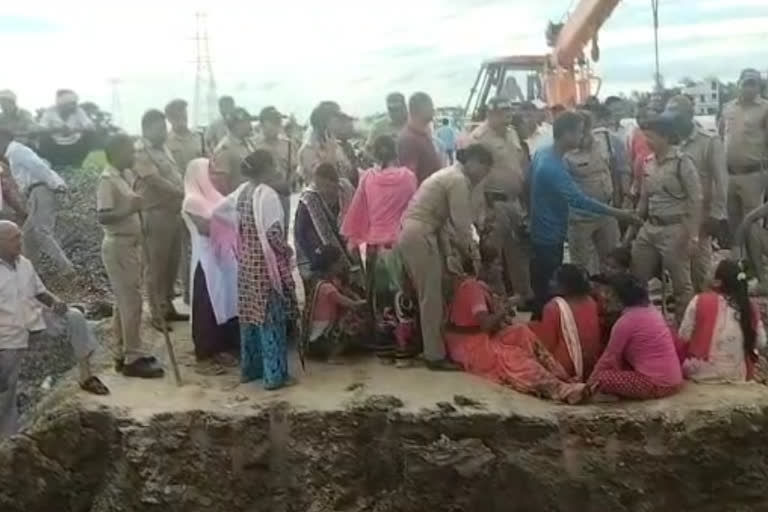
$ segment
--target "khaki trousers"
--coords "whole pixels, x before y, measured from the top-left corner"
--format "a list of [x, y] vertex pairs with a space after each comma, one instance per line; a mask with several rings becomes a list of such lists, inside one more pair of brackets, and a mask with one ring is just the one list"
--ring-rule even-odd
[[686, 308], [693, 296], [693, 287], [691, 277], [691, 260], [688, 253], [687, 242], [689, 237], [687, 228], [682, 224], [678, 224], [666, 226], [655, 226], [645, 222], [634, 242], [632, 248], [632, 273], [644, 283], [654, 277], [661, 263], [662, 268], [669, 272], [672, 282], [674, 296], [676, 300], [675, 309], [678, 324]]
[[[727, 209], [731, 233], [735, 233], [744, 218], [749, 212], [762, 205], [765, 192], [766, 172], [755, 172], [748, 174], [730, 174], [728, 181]], [[756, 235], [755, 230], [758, 226], [752, 225], [748, 235], [749, 240], [756, 242]]]
[[56, 266], [60, 272], [69, 273], [74, 271], [73, 265], [60, 246], [54, 236], [58, 203], [56, 192], [44, 185], [37, 185], [30, 189], [27, 202], [28, 216], [22, 227], [24, 252], [35, 265], [39, 265], [41, 254], [45, 254]]
[[512, 201], [494, 203], [495, 222], [492, 236], [496, 247], [501, 257], [505, 274], [513, 288], [514, 293], [524, 301], [533, 298], [530, 275], [530, 245], [521, 239], [518, 231], [522, 221], [522, 212], [517, 203]]
[[122, 359], [126, 364], [130, 364], [147, 355], [143, 348], [140, 332], [142, 311], [141, 278], [142, 269], [141, 260], [141, 243], [138, 237], [128, 236], [114, 236], [107, 234], [104, 239], [102, 246], [102, 256], [105, 267], [115, 299], [115, 305], [113, 309], [113, 340], [112, 351], [115, 359]]
[[606, 261], [610, 252], [620, 244], [620, 233], [618, 223], [614, 218], [601, 216], [591, 219], [570, 220], [568, 235], [570, 262], [583, 268], [593, 275], [605, 270]]
[[176, 278], [179, 270], [181, 254], [181, 229], [185, 229], [179, 215], [155, 208], [142, 214], [144, 242], [145, 270], [145, 281], [152, 319], [160, 321], [168, 312], [173, 311], [172, 301], [174, 296]]
[[425, 359], [429, 361], [437, 361], [445, 359], [446, 354], [442, 332], [444, 301], [442, 288], [443, 270], [443, 255], [440, 250], [437, 236], [430, 227], [418, 221], [408, 219], [404, 224], [399, 239], [398, 246], [404, 261], [406, 268], [418, 295], [421, 328]]
[[692, 281], [695, 293], [699, 293], [708, 290], [712, 275], [712, 263], [713, 259], [712, 242], [712, 238], [707, 235], [700, 235], [699, 245], [695, 253], [691, 259], [691, 273]]

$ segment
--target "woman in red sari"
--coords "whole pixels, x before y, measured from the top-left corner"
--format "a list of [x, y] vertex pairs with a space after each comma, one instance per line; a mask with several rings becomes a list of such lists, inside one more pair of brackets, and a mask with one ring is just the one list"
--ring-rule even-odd
[[450, 306], [449, 321], [445, 334], [446, 347], [451, 359], [462, 366], [465, 371], [508, 386], [519, 392], [573, 404], [578, 403], [586, 398], [586, 385], [579, 383], [571, 383], [563, 369], [539, 343], [536, 337], [526, 324], [508, 325], [508, 314], [505, 308], [494, 301], [488, 286], [473, 276], [463, 278], [456, 288], [454, 298]]
[[589, 376], [604, 348], [602, 339], [598, 304], [591, 295], [591, 289], [586, 271], [574, 265], [564, 264], [557, 270], [553, 279], [554, 292], [556, 297], [549, 301], [543, 310], [541, 321], [531, 322], [530, 327], [544, 346], [564, 369], [569, 377], [584, 382]]

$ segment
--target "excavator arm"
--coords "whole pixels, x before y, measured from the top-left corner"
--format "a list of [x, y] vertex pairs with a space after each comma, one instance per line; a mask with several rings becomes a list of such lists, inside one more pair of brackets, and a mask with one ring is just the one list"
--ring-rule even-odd
[[555, 66], [571, 68], [575, 60], [580, 58], [587, 43], [595, 37], [602, 26], [620, 2], [620, 0], [581, 0], [569, 17], [567, 21], [560, 31], [551, 56], [551, 64]]

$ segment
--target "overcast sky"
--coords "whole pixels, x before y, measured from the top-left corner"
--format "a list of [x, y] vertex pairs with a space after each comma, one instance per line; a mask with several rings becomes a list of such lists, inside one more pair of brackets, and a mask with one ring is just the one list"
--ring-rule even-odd
[[[322, 99], [336, 99], [349, 112], [361, 115], [383, 110], [383, 96], [392, 89], [409, 93], [420, 89], [431, 93], [438, 105], [463, 104], [481, 60], [494, 56], [546, 52], [544, 33], [548, 19], [560, 20], [571, 0], [348, 0], [206, 0], [133, 0], [126, 2], [83, 0], [28, 0], [4, 4], [0, 16], [0, 44], [4, 51], [0, 88], [13, 88], [23, 106], [30, 109], [52, 104], [56, 88], [74, 88], [84, 100], [93, 100], [108, 110], [113, 106], [110, 79], [120, 80], [121, 122], [128, 131], [138, 131], [138, 121], [145, 108], [162, 106], [173, 97], [193, 99], [195, 70], [195, 11], [207, 10], [213, 66], [219, 94], [233, 94], [238, 102], [254, 112], [269, 103], [304, 120], [312, 106]], [[730, 81], [747, 65], [768, 70], [768, 0], [661, 0], [662, 73], [670, 84], [684, 76], [703, 77], [711, 74]], [[623, 0], [601, 33], [603, 94], [650, 88], [653, 74], [653, 42], [651, 0]]]

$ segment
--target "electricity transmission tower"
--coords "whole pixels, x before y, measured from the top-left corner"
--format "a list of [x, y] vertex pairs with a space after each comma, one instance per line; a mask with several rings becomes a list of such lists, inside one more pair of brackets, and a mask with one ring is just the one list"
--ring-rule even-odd
[[195, 63], [196, 67], [196, 73], [193, 112], [193, 124], [198, 127], [209, 124], [213, 119], [217, 110], [216, 106], [217, 98], [216, 85], [213, 71], [209, 45], [209, 38], [207, 24], [207, 14], [200, 12], [195, 13], [196, 21], [196, 33], [195, 37], [196, 49]]
[[122, 82], [119, 78], [111, 78], [109, 81], [111, 89], [111, 111], [113, 124], [118, 127], [122, 126], [123, 119], [122, 112], [122, 106], [119, 89]]
[[655, 84], [655, 90], [660, 91], [664, 89], [662, 76], [660, 70], [659, 47], [658, 31], [659, 29], [659, 0], [651, 0], [651, 4], [653, 17], [654, 33], [655, 66], [654, 80]]

